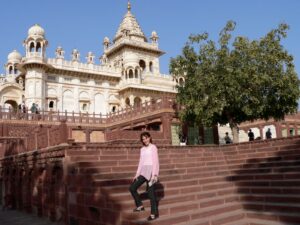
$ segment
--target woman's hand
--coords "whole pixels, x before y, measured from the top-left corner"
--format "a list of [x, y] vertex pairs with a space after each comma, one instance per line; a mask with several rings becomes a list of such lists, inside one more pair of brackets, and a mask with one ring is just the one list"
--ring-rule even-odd
[[132, 181], [133, 183], [137, 178], [138, 176], [135, 176]]
[[154, 181], [152, 182], [155, 183], [159, 180], [158, 179], [157, 175], [155, 175], [150, 179]]

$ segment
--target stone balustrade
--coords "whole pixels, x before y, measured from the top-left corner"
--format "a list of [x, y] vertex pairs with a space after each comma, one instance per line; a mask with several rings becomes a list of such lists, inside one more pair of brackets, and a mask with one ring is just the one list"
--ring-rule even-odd
[[114, 67], [110, 67], [106, 65], [99, 65], [83, 63], [75, 61], [68, 61], [61, 59], [57, 59], [49, 58], [46, 62], [55, 68], [60, 69], [69, 70], [86, 73], [93, 73], [115, 77], [121, 77], [121, 69], [119, 68]]
[[104, 124], [108, 125], [108, 124], [130, 119], [132, 120], [136, 117], [140, 117], [144, 115], [148, 115], [150, 113], [155, 114], [156, 112], [159, 113], [163, 110], [167, 110], [169, 112], [174, 112], [174, 108], [175, 104], [172, 99], [162, 98], [160, 101], [154, 102], [151, 101], [140, 104], [142, 105], [132, 107], [128, 107], [124, 109], [116, 111], [117, 112], [106, 114], [107, 115], [92, 113], [79, 113], [64, 111], [66, 112], [56, 111], [51, 111], [41, 110], [38, 114], [32, 113], [28, 110], [25, 112], [15, 111], [11, 108], [5, 108], [0, 106], [0, 120], [9, 120], [36, 121], [43, 122], [41, 121], [52, 122], [59, 122], [62, 120], [66, 120], [67, 123], [86, 124]]

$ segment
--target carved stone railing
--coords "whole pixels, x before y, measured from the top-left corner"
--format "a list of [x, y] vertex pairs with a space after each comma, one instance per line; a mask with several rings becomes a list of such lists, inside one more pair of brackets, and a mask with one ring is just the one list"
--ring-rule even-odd
[[108, 48], [105, 52], [107, 54], [108, 54], [114, 49], [118, 48], [120, 46], [125, 44], [134, 46], [143, 48], [150, 49], [158, 51], [160, 51], [157, 44], [150, 43], [146, 42], [135, 41], [131, 39], [122, 39], [113, 45]]
[[59, 122], [64, 119], [67, 123], [86, 124], [103, 124], [108, 125], [119, 121], [126, 120], [130, 119], [131, 120], [137, 117], [141, 117], [144, 115], [159, 113], [163, 110], [167, 110], [168, 112], [177, 110], [174, 108], [175, 104], [174, 99], [163, 98], [155, 102], [156, 101], [152, 101], [146, 102], [138, 106], [130, 107], [105, 115], [93, 113], [83, 113], [52, 111], [47, 111], [41, 110], [38, 114], [32, 113], [28, 110], [25, 112], [15, 111], [10, 108], [4, 108], [0, 106], [0, 120], [13, 120], [47, 122]]
[[68, 133], [69, 131], [65, 121], [61, 121], [58, 125], [53, 124], [53, 125], [23, 123], [0, 123], [0, 137], [4, 138], [0, 139], [0, 158], [6, 155], [11, 155], [19, 153], [58, 145], [62, 143], [68, 143]]
[[108, 75], [114, 77], [121, 77], [121, 69], [119, 68], [111, 67], [104, 65], [100, 65], [90, 64], [78, 62], [68, 61], [60, 59], [56, 59], [48, 58], [47, 63], [51, 65], [55, 68], [69, 70], [86, 73], [94, 73]]

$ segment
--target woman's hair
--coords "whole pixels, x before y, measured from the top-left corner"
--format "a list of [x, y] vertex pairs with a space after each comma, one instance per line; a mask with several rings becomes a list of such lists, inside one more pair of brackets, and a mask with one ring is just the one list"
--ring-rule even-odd
[[141, 132], [140, 139], [140, 140], [144, 146], [143, 139], [142, 141], [143, 137], [151, 138], [150, 139], [150, 143], [152, 143], [152, 138], [149, 132], [143, 132], [142, 134]]

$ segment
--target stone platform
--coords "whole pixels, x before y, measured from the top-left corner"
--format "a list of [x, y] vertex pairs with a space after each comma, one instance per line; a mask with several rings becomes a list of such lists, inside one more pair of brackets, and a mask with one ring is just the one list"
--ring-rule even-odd
[[[44, 218], [40, 218], [31, 214], [29, 214], [15, 210], [6, 210], [4, 211], [0, 210], [0, 224], [3, 225], [59, 225], [59, 223], [54, 223]], [[0, 205], [1, 210], [2, 209], [2, 205]]]

